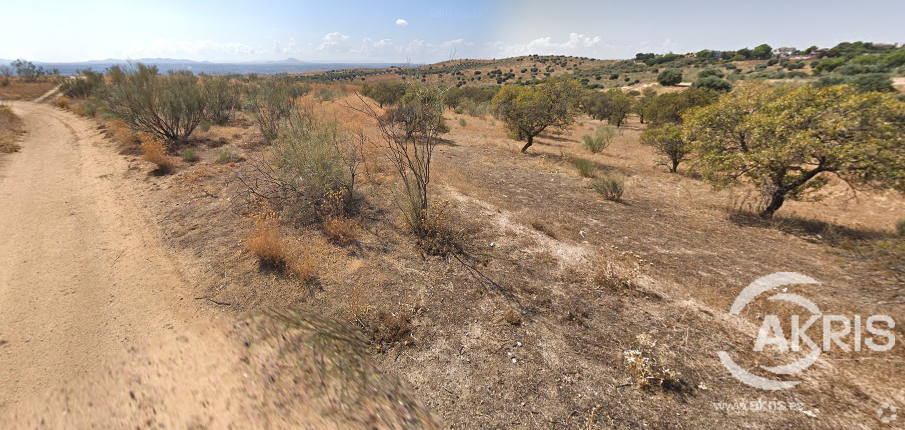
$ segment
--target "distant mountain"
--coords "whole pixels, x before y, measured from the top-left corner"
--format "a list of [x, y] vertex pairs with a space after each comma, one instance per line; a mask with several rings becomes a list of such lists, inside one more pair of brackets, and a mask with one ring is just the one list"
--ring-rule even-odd
[[[247, 74], [251, 73], [266, 74], [298, 73], [356, 68], [388, 68], [392, 66], [403, 66], [403, 63], [328, 63], [308, 62], [293, 58], [275, 61], [228, 63], [219, 63], [207, 61], [198, 61], [183, 59], [159, 58], [144, 58], [131, 60], [115, 59], [91, 60], [79, 62], [49, 62], [33, 61], [33, 63], [46, 69], [58, 69], [61, 75], [76, 75], [78, 70], [90, 69], [100, 71], [112, 66], [138, 62], [149, 65], [156, 65], [161, 71], [174, 70], [189, 70], [196, 73], [217, 74]], [[12, 60], [0, 59], [0, 65], [8, 65]]]

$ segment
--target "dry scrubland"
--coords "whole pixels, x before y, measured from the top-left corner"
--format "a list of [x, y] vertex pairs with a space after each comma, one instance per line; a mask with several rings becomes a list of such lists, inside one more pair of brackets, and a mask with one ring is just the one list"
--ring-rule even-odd
[[[887, 354], [830, 352], [799, 378], [805, 382], [795, 389], [770, 393], [748, 388], [727, 374], [715, 352], [726, 349], [748, 368], [756, 367], [751, 347], [762, 315], [776, 312], [785, 322], [796, 309], [762, 299], [751, 304], [739, 320], [727, 314], [740, 289], [772, 271], [797, 271], [817, 278], [823, 285], [789, 287], [833, 314], [886, 314], [905, 322], [903, 246], [894, 226], [905, 212], [905, 199], [892, 192], [855, 192], [839, 183], [824, 189], [820, 202], [788, 202], [773, 220], [765, 221], [752, 214], [757, 194], [745, 187], [716, 192], [683, 166], [676, 175], [657, 165], [658, 157], [639, 141], [645, 126], [631, 115], [607, 148], [595, 154], [583, 148], [582, 139], [607, 123], [584, 116], [568, 129], [541, 133], [527, 154], [518, 153], [522, 143], [509, 138], [501, 120], [450, 109], [443, 114], [448, 128], [434, 152], [430, 217], [419, 240], [400, 212], [399, 176], [386, 156], [369, 110], [383, 116], [386, 110], [355, 94], [358, 86], [314, 84], [295, 103], [320, 124], [335, 123], [351, 137], [357, 169], [351, 194], [291, 208], [279, 197], [285, 188], [270, 188], [273, 148], [247, 111], [238, 110], [224, 125], [204, 124], [185, 140], [169, 145], [95, 111], [89, 100], [58, 103], [74, 112], [91, 116], [130, 166], [124, 173], [134, 198], [145, 206], [205, 305], [236, 315], [255, 315], [271, 307], [301, 309], [347, 323], [365, 342], [368, 355], [385, 371], [405, 378], [418, 396], [450, 428], [838, 428], [874, 428], [876, 408], [884, 402], [905, 405], [902, 387], [903, 325], [894, 328], [897, 348]], [[760, 398], [802, 403], [806, 412], [763, 413], [715, 410], [713, 402], [753, 401]], [[611, 201], [593, 189], [599, 177], [623, 177], [625, 193]]]

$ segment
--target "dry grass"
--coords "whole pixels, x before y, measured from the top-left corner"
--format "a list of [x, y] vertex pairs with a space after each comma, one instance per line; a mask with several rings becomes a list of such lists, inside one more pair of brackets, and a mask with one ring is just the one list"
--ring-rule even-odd
[[15, 100], [32, 100], [39, 97], [56, 86], [54, 82], [47, 81], [31, 82], [24, 82], [17, 78], [13, 78], [9, 86], [0, 86], [0, 99]]
[[330, 241], [338, 245], [345, 246], [353, 244], [357, 242], [360, 228], [360, 224], [357, 220], [341, 216], [328, 216], [323, 220], [322, 225], [324, 232]]
[[168, 156], [166, 148], [160, 140], [147, 136], [143, 136], [141, 146], [144, 160], [152, 163], [157, 166], [156, 172], [162, 174], [169, 173], [174, 169], [176, 164], [174, 160]]
[[63, 109], [69, 109], [72, 103], [70, 98], [69, 98], [65, 96], [61, 96], [55, 100], [55, 104], [59, 107]]
[[114, 120], [106, 122], [106, 129], [105, 136], [119, 143], [129, 145], [141, 144], [142, 142], [140, 134], [136, 132], [123, 122], [118, 120]]
[[[285, 266], [287, 259], [287, 250], [280, 232], [279, 217], [275, 212], [266, 210], [251, 216], [253, 223], [252, 230], [246, 237], [244, 243], [246, 248], [259, 259], [262, 266], [281, 269]], [[303, 260], [297, 261], [299, 271], [303, 276], [308, 272]]]
[[22, 147], [16, 141], [25, 130], [22, 120], [14, 113], [10, 107], [6, 106], [0, 105], [0, 153], [11, 153], [16, 152]]
[[314, 282], [317, 277], [317, 273], [319, 264], [318, 260], [314, 252], [308, 247], [304, 247], [295, 251], [286, 259], [286, 268], [288, 272], [296, 277], [304, 284], [310, 284]]
[[684, 391], [686, 383], [681, 380], [681, 374], [675, 370], [670, 368], [665, 357], [665, 351], [657, 346], [656, 340], [647, 332], [636, 336], [638, 345], [635, 349], [625, 350], [623, 354], [629, 372], [635, 380], [639, 387], [647, 389], [660, 388], [675, 391]]

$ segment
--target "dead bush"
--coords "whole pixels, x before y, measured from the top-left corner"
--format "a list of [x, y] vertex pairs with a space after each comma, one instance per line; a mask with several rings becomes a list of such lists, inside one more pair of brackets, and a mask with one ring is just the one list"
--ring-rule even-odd
[[639, 282], [641, 277], [644, 273], [644, 267], [650, 263], [631, 251], [619, 251], [614, 248], [609, 255], [603, 255], [599, 256], [594, 264], [593, 277], [594, 284], [600, 288], [612, 291], [624, 293], [637, 291], [641, 289]]
[[406, 310], [402, 310], [395, 312], [390, 312], [383, 310], [379, 310], [372, 314], [368, 320], [366, 329], [373, 344], [380, 350], [385, 350], [397, 343], [410, 344], [409, 338], [413, 328], [411, 322], [412, 314]]
[[687, 383], [682, 380], [679, 372], [669, 367], [663, 348], [658, 348], [656, 342], [650, 334], [644, 333], [636, 337], [638, 344], [637, 348], [624, 351], [623, 355], [629, 372], [639, 387], [646, 389], [658, 388], [671, 391], [684, 391], [687, 387]]
[[302, 283], [307, 284], [313, 283], [317, 276], [318, 265], [318, 261], [315, 254], [309, 248], [304, 248], [293, 253], [286, 259], [286, 268], [290, 273], [298, 278]]
[[[259, 259], [261, 265], [268, 268], [281, 269], [285, 266], [287, 258], [287, 251], [280, 233], [279, 221], [279, 217], [275, 212], [264, 210], [251, 216], [253, 223], [252, 230], [246, 237], [244, 243], [246, 248]], [[300, 260], [298, 268], [301, 274], [308, 273]]]
[[71, 104], [71, 99], [65, 96], [60, 96], [62, 97], [57, 98], [55, 102], [55, 104], [59, 107], [63, 109], [69, 109], [69, 108]]
[[357, 220], [341, 216], [327, 216], [322, 223], [323, 230], [330, 241], [338, 245], [344, 246], [352, 244], [357, 242], [360, 226]]
[[157, 166], [156, 173], [165, 174], [171, 172], [174, 168], [176, 164], [174, 160], [167, 155], [167, 150], [163, 143], [159, 140], [149, 136], [143, 136], [141, 146], [144, 160], [152, 163]]
[[22, 147], [16, 143], [18, 136], [24, 132], [24, 126], [21, 119], [7, 106], [0, 105], [0, 153], [11, 153], [16, 152]]
[[418, 240], [419, 245], [428, 255], [445, 256], [461, 251], [460, 238], [465, 234], [464, 229], [455, 225], [452, 221], [449, 202], [445, 201], [431, 203], [430, 209], [422, 212], [422, 219], [420, 223], [422, 225], [423, 231]]

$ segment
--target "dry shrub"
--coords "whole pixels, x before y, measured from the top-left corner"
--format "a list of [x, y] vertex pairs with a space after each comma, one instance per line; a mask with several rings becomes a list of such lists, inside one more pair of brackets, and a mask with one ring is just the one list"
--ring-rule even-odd
[[141, 139], [141, 146], [143, 154], [143, 159], [156, 165], [157, 167], [156, 172], [163, 174], [172, 171], [176, 164], [174, 160], [167, 155], [167, 150], [163, 143], [159, 140], [149, 136], [143, 136]]
[[657, 348], [656, 342], [650, 334], [644, 333], [637, 336], [639, 346], [635, 349], [628, 350], [623, 352], [629, 372], [639, 386], [646, 389], [659, 388], [672, 391], [684, 391], [688, 384], [681, 380], [681, 374], [668, 366], [663, 348]]
[[[279, 217], [275, 212], [266, 210], [266, 209], [251, 216], [253, 223], [252, 231], [246, 237], [244, 243], [246, 248], [259, 259], [262, 266], [273, 268], [284, 268], [287, 260], [287, 251], [281, 236], [279, 226]], [[306, 273], [300, 269], [300, 273]]]
[[624, 251], [620, 252], [613, 247], [611, 256], [599, 256], [596, 261], [593, 273], [593, 281], [599, 288], [619, 292], [632, 292], [642, 290], [639, 281], [644, 272], [644, 267], [650, 263], [631, 251]]
[[440, 201], [432, 203], [429, 211], [422, 212], [422, 216], [421, 223], [423, 230], [418, 242], [420, 247], [429, 255], [444, 256], [460, 251], [461, 247], [459, 240], [465, 233], [463, 228], [452, 225], [449, 202], [445, 201]]
[[396, 312], [390, 312], [383, 310], [379, 310], [370, 316], [365, 327], [372, 342], [378, 349], [385, 350], [397, 343], [402, 343], [407, 346], [410, 343], [409, 338], [413, 328], [411, 322], [412, 314], [406, 310], [400, 310]]
[[309, 248], [305, 247], [291, 254], [286, 260], [286, 268], [290, 273], [298, 278], [302, 283], [307, 284], [313, 283], [317, 276], [318, 265], [318, 261], [315, 254]]
[[137, 133], [122, 121], [115, 120], [107, 123], [107, 131], [106, 136], [117, 142], [125, 144], [140, 144], [141, 140], [139, 134]]
[[72, 100], [65, 96], [60, 96], [62, 97], [57, 98], [55, 102], [58, 107], [65, 109], [69, 109]]
[[517, 326], [521, 324], [522, 320], [521, 316], [511, 309], [507, 309], [503, 316], [503, 321], [511, 325]]
[[323, 220], [322, 225], [324, 232], [330, 241], [338, 245], [344, 246], [352, 244], [357, 242], [360, 226], [357, 220], [340, 216], [328, 216]]
[[73, 113], [79, 116], [88, 116], [86, 110], [79, 104], [72, 104], [69, 106], [69, 110]]
[[11, 153], [16, 152], [22, 147], [15, 142], [19, 135], [24, 132], [24, 126], [21, 119], [7, 106], [0, 105], [0, 153]]

